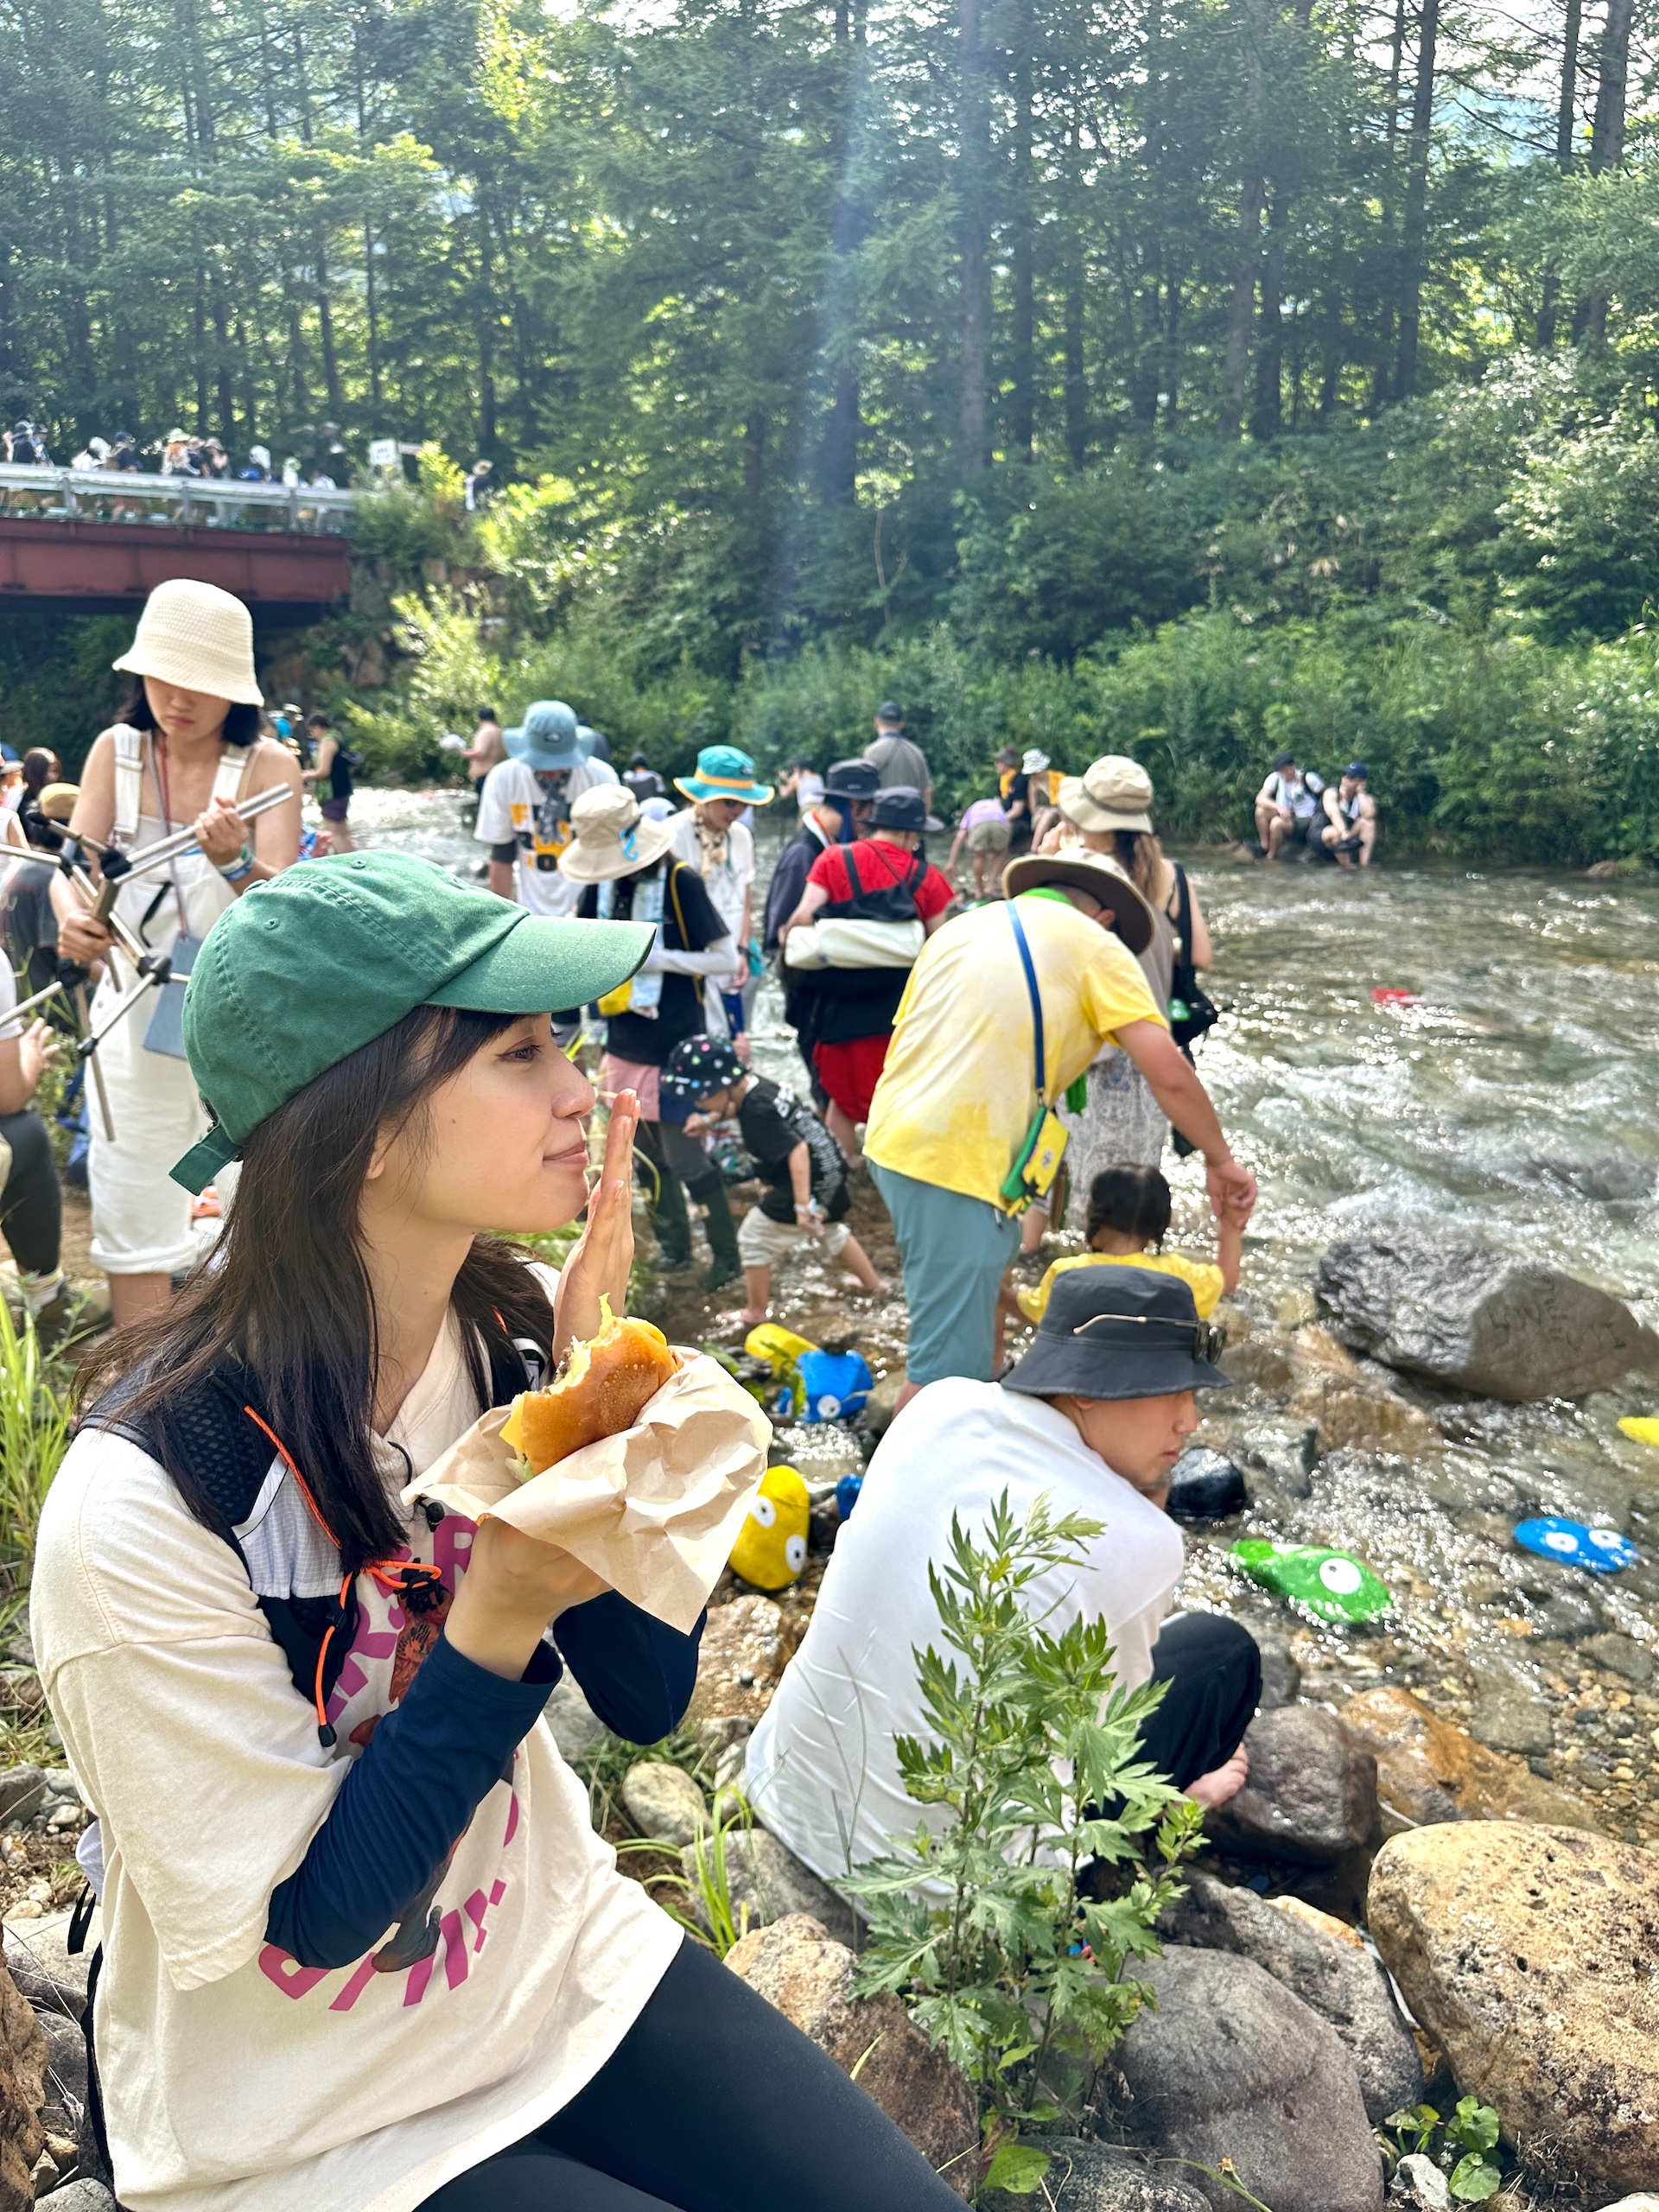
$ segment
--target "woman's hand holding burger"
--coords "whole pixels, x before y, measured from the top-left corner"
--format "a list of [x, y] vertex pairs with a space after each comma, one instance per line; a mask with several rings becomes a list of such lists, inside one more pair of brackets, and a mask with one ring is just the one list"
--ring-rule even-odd
[[634, 1248], [632, 1208], [632, 1165], [634, 1135], [639, 1119], [639, 1101], [633, 1090], [623, 1090], [613, 1096], [602, 1167], [589, 1195], [585, 1228], [562, 1272], [555, 1305], [554, 1360], [556, 1366], [572, 1344], [595, 1337], [602, 1325], [601, 1294], [619, 1316], [625, 1312]]

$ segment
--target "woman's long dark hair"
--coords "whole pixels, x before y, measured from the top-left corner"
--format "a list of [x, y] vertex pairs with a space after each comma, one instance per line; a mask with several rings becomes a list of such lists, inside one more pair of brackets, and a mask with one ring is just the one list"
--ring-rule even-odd
[[[378, 1326], [359, 1228], [359, 1201], [376, 1142], [386, 1133], [418, 1131], [429, 1095], [518, 1017], [423, 1007], [304, 1086], [252, 1132], [243, 1148], [243, 1170], [217, 1253], [161, 1315], [121, 1332], [99, 1348], [82, 1370], [83, 1399], [137, 1374], [137, 1388], [123, 1394], [120, 1418], [144, 1423], [162, 1442], [162, 1459], [196, 1517], [224, 1534], [223, 1519], [193, 1476], [170, 1410], [207, 1376], [227, 1371], [292, 1454], [340, 1548], [346, 1573], [396, 1551], [407, 1535], [376, 1461], [372, 1419], [378, 1362]], [[482, 1405], [488, 1376], [478, 1340], [523, 1335], [549, 1344], [552, 1319], [542, 1286], [506, 1243], [479, 1236], [462, 1265], [451, 1299]]]
[[[262, 709], [257, 706], [232, 702], [220, 734], [224, 744], [244, 747], [254, 744], [262, 734]], [[133, 690], [121, 710], [118, 719], [142, 732], [159, 728], [149, 704], [142, 676], [135, 679]]]

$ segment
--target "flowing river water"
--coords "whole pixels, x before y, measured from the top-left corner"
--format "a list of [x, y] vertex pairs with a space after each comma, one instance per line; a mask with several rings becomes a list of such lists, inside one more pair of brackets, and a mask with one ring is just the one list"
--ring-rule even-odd
[[[1205, 1437], [1248, 1461], [1253, 1508], [1236, 1522], [1188, 1533], [1187, 1602], [1232, 1610], [1287, 1647], [1300, 1669], [1302, 1694], [1332, 1700], [1389, 1681], [1414, 1688], [1433, 1707], [1588, 1798], [1613, 1832], [1659, 1840], [1659, 1456], [1618, 1433], [1619, 1414], [1659, 1409], [1655, 1389], [1521, 1407], [1448, 1396], [1371, 1368], [1422, 1415], [1410, 1440], [1361, 1437], [1305, 1467], [1306, 1416], [1293, 1402], [1318, 1255], [1336, 1236], [1408, 1222], [1563, 1266], [1624, 1296], [1650, 1325], [1659, 1321], [1659, 889], [1542, 874], [1383, 868], [1368, 876], [1198, 859], [1192, 869], [1217, 949], [1210, 988], [1225, 1016], [1199, 1047], [1199, 1067], [1234, 1144], [1262, 1183], [1236, 1304], [1254, 1350], [1229, 1354], [1246, 1381], [1206, 1407]], [[1325, 1629], [1262, 1595], [1226, 1561], [1226, 1547], [1247, 1532], [1331, 1544], [1363, 1557], [1394, 1592], [1395, 1611], [1368, 1629]], [[842, 1313], [879, 1375], [903, 1361], [903, 1301], [855, 1299], [812, 1262], [774, 1281], [772, 1314], [810, 1336]], [[478, 861], [454, 793], [363, 791], [353, 806], [359, 834], [471, 871]], [[1514, 1523], [1540, 1511], [1620, 1528], [1639, 1546], [1641, 1564], [1607, 1579], [1529, 1557], [1513, 1543]], [[1201, 1256], [1213, 1249], [1198, 1166], [1166, 1159], [1177, 1200], [1173, 1244]], [[757, 1009], [756, 1065], [799, 1087], [800, 1066], [770, 982]], [[809, 1480], [855, 1458], [842, 1433], [798, 1430], [787, 1440]], [[862, 1191], [855, 1220], [884, 1273], [895, 1260], [874, 1198]], [[730, 1292], [676, 1302], [674, 1332], [707, 1333]], [[1409, 991], [1415, 1003], [1377, 1006], [1374, 988]]]

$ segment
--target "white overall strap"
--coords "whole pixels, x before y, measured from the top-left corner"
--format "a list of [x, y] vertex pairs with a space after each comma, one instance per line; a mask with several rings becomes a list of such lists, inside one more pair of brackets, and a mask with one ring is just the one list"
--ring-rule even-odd
[[114, 815], [108, 842], [117, 849], [127, 849], [137, 841], [141, 814], [144, 747], [143, 734], [133, 726], [118, 722], [110, 730], [114, 742], [115, 800]]
[[227, 747], [221, 752], [211, 794], [212, 799], [222, 799], [233, 804], [242, 796], [242, 786], [252, 760], [255, 747]]

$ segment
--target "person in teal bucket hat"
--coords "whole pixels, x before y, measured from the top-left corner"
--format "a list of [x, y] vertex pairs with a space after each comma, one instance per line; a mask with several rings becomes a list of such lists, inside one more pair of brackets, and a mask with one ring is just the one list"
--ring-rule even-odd
[[[441, 1458], [601, 1325], [602, 1294], [622, 1312], [632, 1249], [629, 1160], [635, 1099], [616, 1098], [597, 1185], [588, 1188], [589, 1082], [554, 1044], [547, 1009], [604, 995], [634, 975], [654, 938], [647, 924], [531, 916], [409, 855], [377, 851], [302, 864], [252, 889], [214, 924], [187, 990], [184, 1038], [215, 1129], [174, 1172], [193, 1189], [232, 1155], [244, 1166], [217, 1255], [159, 1315], [112, 1341], [42, 1515], [31, 1600], [43, 1682], [98, 1828], [82, 1852], [102, 1900], [104, 1943], [92, 2019], [114, 2187], [128, 2203], [385, 2212], [960, 2212], [960, 2199], [855, 2082], [620, 1870], [543, 1711], [567, 1671], [610, 1729], [649, 1744], [677, 1726], [696, 1680], [701, 1618], [685, 1633], [626, 1599], [559, 1546], [422, 1491]], [[664, 1390], [628, 1462], [675, 1418], [699, 1484], [762, 1456], [753, 1400], [696, 1354], [696, 1414], [677, 1417]], [[501, 1237], [558, 1233], [587, 1215], [558, 1272]], [[671, 1471], [659, 1454], [645, 1495], [660, 1500]]]
[[[560, 919], [574, 913], [577, 890], [559, 871], [558, 858], [571, 842], [570, 805], [584, 791], [618, 780], [609, 763], [594, 754], [594, 734], [580, 727], [574, 709], [561, 700], [540, 700], [529, 705], [519, 725], [502, 731], [508, 755], [490, 768], [480, 787], [473, 836], [488, 848], [487, 881], [497, 896], [515, 900], [533, 914]], [[560, 1027], [562, 1042], [568, 1042], [580, 1024], [578, 1010], [569, 1009]]]
[[774, 788], [756, 780], [754, 760], [736, 747], [718, 745], [702, 748], [694, 776], [675, 779], [676, 787], [693, 803], [673, 820], [676, 856], [698, 871], [712, 904], [728, 927], [738, 957], [731, 975], [709, 978], [703, 993], [706, 1028], [715, 1037], [729, 1039], [746, 1066], [749, 1058], [748, 1019], [759, 986], [759, 960], [751, 961], [749, 950], [755, 935], [753, 901], [755, 861], [753, 831], [743, 817], [753, 807], [770, 804]]

